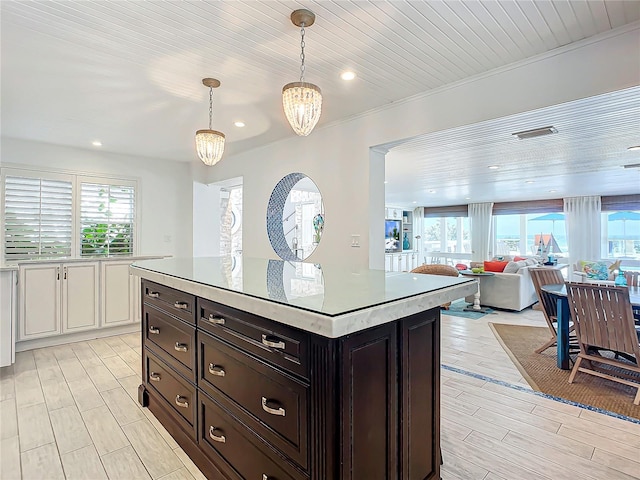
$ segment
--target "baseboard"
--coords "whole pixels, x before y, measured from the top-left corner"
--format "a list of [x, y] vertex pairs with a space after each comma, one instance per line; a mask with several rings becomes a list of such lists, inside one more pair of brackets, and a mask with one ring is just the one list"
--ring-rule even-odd
[[130, 333], [139, 333], [141, 328], [141, 323], [134, 323], [132, 324], [110, 327], [58, 335], [50, 337], [21, 341], [15, 343], [15, 351], [18, 352], [47, 347], [83, 341], [112, 336]]

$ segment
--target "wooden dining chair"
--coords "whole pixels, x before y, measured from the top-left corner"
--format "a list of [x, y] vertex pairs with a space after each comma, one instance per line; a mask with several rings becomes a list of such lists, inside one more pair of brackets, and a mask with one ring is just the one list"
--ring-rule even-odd
[[627, 286], [632, 286], [639, 287], [640, 285], [640, 271], [625, 271], [624, 274], [627, 282]]
[[[566, 283], [570, 313], [576, 330], [580, 351], [569, 378], [569, 383], [573, 383], [578, 372], [586, 373], [637, 388], [634, 404], [640, 406], [640, 383], [631, 376], [614, 376], [593, 368], [593, 362], [614, 366], [640, 375], [640, 346], [634, 323], [628, 289], [624, 287], [601, 286], [586, 284]], [[617, 358], [611, 358], [593, 353], [595, 349], [609, 350], [625, 356], [627, 361]], [[587, 366], [583, 366], [583, 360], [587, 360]]]
[[[542, 286], [550, 284], [562, 284], [566, 282], [560, 270], [547, 268], [530, 268], [529, 270], [532, 281], [542, 310], [549, 329], [551, 333], [551, 339], [534, 351], [539, 354], [557, 343], [557, 304], [556, 297], [548, 293], [541, 290]], [[574, 330], [571, 325], [570, 333]]]

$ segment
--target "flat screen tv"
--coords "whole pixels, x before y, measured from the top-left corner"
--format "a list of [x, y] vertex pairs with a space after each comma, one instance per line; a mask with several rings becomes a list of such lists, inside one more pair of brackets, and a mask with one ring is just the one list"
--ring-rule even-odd
[[402, 225], [400, 220], [385, 220], [385, 252], [395, 252], [402, 251], [402, 243], [401, 239], [402, 229]]

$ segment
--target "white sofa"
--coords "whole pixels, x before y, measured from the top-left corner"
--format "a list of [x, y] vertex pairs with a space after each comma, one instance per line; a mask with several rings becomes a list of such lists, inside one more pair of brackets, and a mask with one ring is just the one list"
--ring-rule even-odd
[[[538, 299], [531, 278], [529, 269], [533, 267], [527, 266], [519, 269], [517, 273], [496, 273], [492, 276], [481, 276], [477, 277], [480, 281], [480, 305], [497, 308], [516, 311], [520, 311], [534, 304]], [[465, 301], [472, 303], [474, 299], [473, 295], [465, 297]]]

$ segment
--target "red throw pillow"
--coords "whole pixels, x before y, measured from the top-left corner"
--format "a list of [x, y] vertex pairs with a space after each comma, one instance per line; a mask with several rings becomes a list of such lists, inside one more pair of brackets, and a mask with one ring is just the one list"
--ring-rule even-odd
[[503, 272], [506, 266], [509, 262], [503, 261], [485, 261], [484, 264], [484, 270], [487, 272]]
[[520, 261], [527, 260], [527, 258], [525, 257], [519, 256], [515, 256], [514, 259], [514, 261]]
[[459, 263], [455, 265], [455, 268], [460, 271], [461, 270], [467, 270], [469, 268], [468, 266], [464, 264]]

